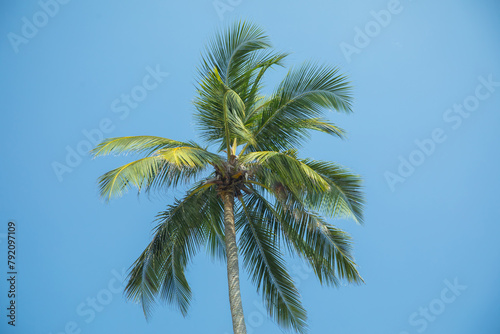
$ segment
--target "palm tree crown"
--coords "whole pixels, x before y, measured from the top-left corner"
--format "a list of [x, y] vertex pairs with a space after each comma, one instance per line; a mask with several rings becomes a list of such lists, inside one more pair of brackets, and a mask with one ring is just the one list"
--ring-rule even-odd
[[[363, 203], [360, 177], [337, 163], [300, 158], [297, 149], [313, 130], [343, 138], [345, 132], [325, 118], [326, 111], [351, 112], [351, 88], [345, 76], [340, 74], [337, 68], [310, 63], [291, 68], [272, 94], [262, 95], [262, 80], [267, 70], [276, 66], [282, 66], [287, 54], [273, 51], [268, 38], [258, 26], [245, 22], [237, 22], [217, 34], [207, 47], [198, 70], [198, 88], [194, 103], [196, 124], [206, 147], [194, 142], [184, 142], [153, 136], [137, 136], [106, 139], [92, 151], [95, 156], [135, 152], [145, 157], [105, 173], [99, 178], [100, 194], [107, 199], [121, 195], [131, 187], [137, 187], [140, 193], [156, 189], [163, 190], [186, 184], [192, 185], [183, 198], [176, 201], [158, 214], [153, 239], [132, 266], [126, 291], [127, 297], [142, 304], [146, 317], [150, 314], [154, 302], [159, 299], [177, 306], [183, 314], [187, 312], [192, 293], [185, 275], [185, 268], [196, 253], [203, 246], [215, 257], [227, 262], [229, 291], [234, 333], [246, 333], [239, 291], [238, 257], [243, 260], [243, 265], [260, 292], [269, 313], [279, 325], [303, 333], [306, 329], [306, 312], [301, 304], [300, 296], [286, 268], [282, 248], [308, 261], [321, 284], [336, 285], [341, 280], [357, 283], [362, 281], [352, 257], [350, 236], [328, 223], [325, 218], [350, 217], [361, 223]], [[212, 153], [207, 147], [215, 147]]]

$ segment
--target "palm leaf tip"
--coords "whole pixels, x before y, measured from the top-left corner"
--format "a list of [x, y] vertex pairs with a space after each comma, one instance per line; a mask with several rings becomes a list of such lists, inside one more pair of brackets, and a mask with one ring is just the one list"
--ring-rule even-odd
[[155, 298], [159, 287], [156, 274], [149, 266], [148, 268], [150, 257], [148, 250], [147, 248], [134, 263], [129, 270], [128, 278], [128, 282], [125, 288], [125, 294], [126, 298], [141, 305], [145, 318], [148, 319], [151, 315], [154, 308]]

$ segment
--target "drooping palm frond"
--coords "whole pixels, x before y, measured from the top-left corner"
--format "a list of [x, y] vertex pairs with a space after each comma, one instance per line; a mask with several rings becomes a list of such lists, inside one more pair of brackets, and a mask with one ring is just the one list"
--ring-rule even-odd
[[292, 127], [295, 127], [301, 134], [304, 130], [304, 135], [305, 137], [309, 135], [310, 130], [321, 132], [331, 135], [335, 136], [342, 139], [345, 138], [345, 130], [344, 130], [333, 123], [325, 119], [319, 118], [309, 118], [311, 119], [298, 120], [296, 124], [291, 123]]
[[[352, 218], [361, 224], [363, 220], [363, 208], [364, 202], [361, 177], [348, 169], [332, 162], [298, 158], [294, 149], [285, 152], [265, 151], [252, 152], [244, 155], [240, 158], [241, 162], [250, 166], [254, 169], [255, 178], [259, 183], [291, 192], [308, 208], [321, 212], [329, 217]], [[279, 192], [275, 192], [275, 196], [281, 196]]]
[[302, 251], [306, 255], [320, 282], [323, 283], [337, 285], [339, 280], [344, 280], [350, 283], [362, 283], [363, 280], [359, 273], [352, 254], [352, 246], [351, 237], [345, 232], [325, 222], [320, 215], [306, 213], [305, 218], [310, 220], [309, 227], [304, 235], [304, 242], [296, 243]]
[[254, 135], [258, 146], [247, 145], [245, 149], [256, 150], [286, 150], [297, 146], [306, 137], [299, 121], [323, 116], [325, 109], [332, 109], [347, 112], [351, 112], [351, 88], [345, 76], [340, 74], [337, 68], [307, 63], [290, 71], [267, 102], [263, 104], [259, 112], [260, 116]]
[[200, 147], [192, 143], [181, 143], [185, 146], [179, 146], [172, 148], [163, 148], [155, 151], [155, 155], [137, 160], [120, 167], [107, 172], [98, 179], [101, 196], [107, 200], [123, 195], [130, 187], [136, 187], [139, 192], [144, 191], [149, 191], [153, 188], [167, 188], [192, 181], [208, 166], [220, 164], [221, 159], [218, 155], [211, 153]]
[[354, 283], [361, 283], [362, 279], [358, 271], [352, 255], [351, 240], [348, 234], [327, 223], [316, 213], [308, 211], [302, 204], [294, 200], [293, 196], [290, 192], [285, 198], [279, 199], [271, 203], [257, 191], [247, 196], [247, 201], [259, 214], [269, 227], [274, 231], [275, 235], [280, 235], [280, 239], [286, 244], [291, 252], [299, 255], [309, 262], [320, 282], [328, 284], [338, 285], [341, 279]]
[[363, 223], [363, 208], [364, 202], [361, 177], [348, 169], [332, 162], [307, 159], [300, 159], [303, 163], [313, 170], [324, 179], [328, 183], [329, 187], [328, 192], [308, 192], [305, 197], [306, 202], [308, 206], [330, 217], [351, 218], [360, 223]]
[[285, 201], [280, 201], [276, 203], [275, 210], [280, 220], [283, 232], [298, 254], [302, 255], [310, 264], [319, 280], [322, 283], [338, 285], [341, 279], [351, 283], [361, 283], [362, 279], [358, 271], [352, 255], [351, 240], [350, 236], [343, 231], [327, 223], [321, 216], [316, 213], [309, 211], [298, 202], [293, 201], [293, 196], [291, 196]]
[[214, 187], [202, 188], [197, 185], [188, 194], [184, 199], [176, 201], [173, 205], [169, 205], [166, 211], [161, 212], [156, 218], [159, 223], [155, 229], [153, 239], [141, 255], [132, 266], [126, 288], [126, 297], [140, 303], [147, 318], [151, 314], [152, 308], [157, 299], [176, 306], [186, 316], [191, 298], [191, 290], [185, 276], [185, 268], [189, 261], [194, 256], [201, 245], [209, 238], [214, 238], [208, 234], [217, 228], [214, 224], [222, 219], [221, 205]]
[[250, 207], [246, 206], [244, 199], [240, 197], [241, 209], [237, 217], [238, 225], [243, 226], [240, 238], [240, 247], [244, 261], [244, 265], [246, 269], [250, 274], [253, 282], [257, 285], [257, 289], [261, 291], [263, 298], [265, 304], [271, 317], [275, 319], [279, 325], [285, 328], [292, 328], [300, 333], [304, 333], [306, 329], [306, 312], [301, 303], [299, 293], [286, 269], [280, 250], [274, 239], [274, 235], [272, 231], [263, 220], [264, 217]]
[[215, 191], [215, 187], [212, 187], [209, 192], [204, 195], [207, 202], [203, 213], [205, 222], [203, 225], [204, 234], [206, 238], [206, 246], [207, 250], [212, 257], [223, 262], [226, 261], [226, 250], [224, 230], [224, 211], [222, 199]]
[[159, 179], [163, 179], [165, 184], [170, 185], [175, 184], [181, 179], [188, 179], [187, 171], [180, 171], [173, 168], [163, 159], [157, 156], [153, 156], [140, 159], [127, 164], [112, 170], [100, 176], [98, 180], [99, 186], [99, 190], [101, 197], [108, 201], [113, 197], [120, 197], [133, 186], [137, 188], [139, 192], [142, 190], [149, 190], [154, 182]]
[[147, 319], [152, 313], [156, 296], [160, 288], [161, 284], [159, 276], [163, 263], [163, 257], [154, 259], [150, 254], [148, 246], [135, 261], [130, 268], [129, 279], [125, 289], [126, 297], [141, 305], [145, 316]]

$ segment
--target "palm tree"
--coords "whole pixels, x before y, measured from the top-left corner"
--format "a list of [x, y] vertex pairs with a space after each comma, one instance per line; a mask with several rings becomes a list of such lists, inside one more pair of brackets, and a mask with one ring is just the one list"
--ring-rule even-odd
[[153, 136], [137, 136], [105, 139], [92, 151], [96, 157], [109, 154], [138, 153], [145, 157], [105, 173], [99, 178], [100, 194], [106, 199], [121, 195], [133, 186], [140, 192], [163, 190], [182, 185], [191, 185], [185, 196], [159, 213], [153, 239], [131, 267], [126, 293], [128, 298], [141, 303], [146, 317], [150, 315], [154, 301], [162, 300], [174, 305], [185, 315], [191, 299], [191, 290], [185, 275], [185, 267], [203, 245], [212, 256], [227, 262], [228, 289], [234, 334], [246, 333], [239, 283], [239, 255], [243, 260], [243, 265], [260, 292], [269, 313], [281, 327], [303, 333], [306, 329], [306, 312], [301, 303], [299, 294], [285, 266], [283, 249], [306, 260], [322, 284], [337, 285], [340, 280], [357, 283], [362, 281], [351, 253], [351, 238], [344, 232], [328, 223], [325, 218], [350, 217], [361, 223], [363, 200], [359, 176], [332, 162], [300, 158], [297, 149], [313, 130], [343, 138], [344, 131], [323, 117], [327, 109], [351, 113], [351, 89], [346, 77], [330, 66], [307, 63], [291, 69], [274, 91], [267, 96], [262, 93], [262, 81], [266, 72], [276, 66], [282, 66], [287, 54], [273, 51], [268, 38], [258, 26], [244, 22], [238, 22], [219, 32], [209, 44], [203, 56], [199, 72], [197, 95], [194, 102], [196, 124], [207, 147], [193, 142], [184, 142]]

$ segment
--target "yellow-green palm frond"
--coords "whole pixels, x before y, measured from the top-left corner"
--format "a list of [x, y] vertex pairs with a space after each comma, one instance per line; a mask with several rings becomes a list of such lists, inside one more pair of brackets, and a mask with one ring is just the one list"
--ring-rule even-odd
[[149, 155], [158, 150], [164, 148], [170, 148], [185, 145], [185, 143], [161, 137], [151, 136], [130, 136], [126, 137], [107, 138], [97, 145], [90, 153], [95, 157], [112, 154], [116, 155], [132, 153]]
[[219, 164], [222, 159], [217, 155], [209, 152], [205, 149], [193, 144], [183, 143], [184, 146], [169, 148], [163, 148], [154, 152], [154, 155], [137, 160], [107, 172], [98, 179], [101, 196], [107, 200], [113, 197], [118, 197], [122, 195], [132, 187], [136, 187], [139, 192], [153, 189], [165, 189], [187, 183], [196, 179], [207, 167]]
[[329, 187], [328, 183], [321, 175], [297, 158], [295, 149], [283, 152], [267, 151], [250, 152], [240, 157], [239, 160], [242, 164], [250, 165], [255, 171], [255, 177], [264, 184], [272, 185], [274, 183], [280, 183], [285, 185], [295, 191], [310, 191], [315, 189], [317, 191], [327, 191]]

